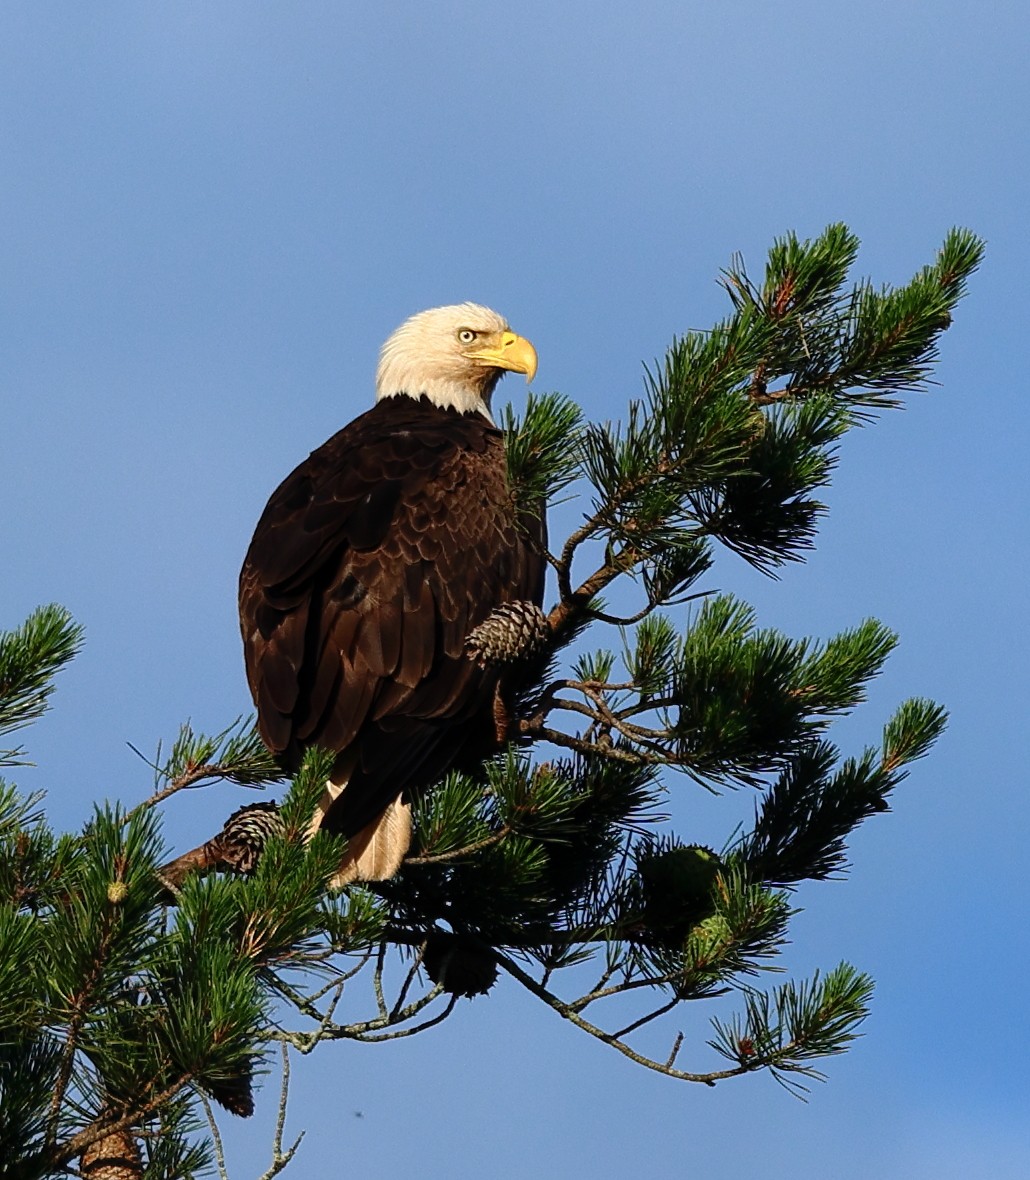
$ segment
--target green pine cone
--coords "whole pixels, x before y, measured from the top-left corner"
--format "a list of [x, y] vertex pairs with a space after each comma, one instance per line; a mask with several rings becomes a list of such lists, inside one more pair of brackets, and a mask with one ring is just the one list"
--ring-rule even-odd
[[663, 941], [681, 941], [693, 926], [711, 914], [714, 908], [711, 893], [717, 876], [724, 866], [718, 855], [710, 848], [700, 845], [677, 846], [645, 855], [639, 860], [638, 869], [643, 889], [644, 909], [644, 924], [649, 933]]

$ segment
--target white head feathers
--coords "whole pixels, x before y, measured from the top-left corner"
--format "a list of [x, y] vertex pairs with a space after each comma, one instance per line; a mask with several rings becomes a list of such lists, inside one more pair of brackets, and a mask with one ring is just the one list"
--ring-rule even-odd
[[381, 350], [376, 381], [376, 400], [403, 395], [417, 398], [423, 394], [439, 406], [465, 413], [478, 412], [490, 419], [490, 400], [497, 382], [506, 370], [524, 373], [530, 381], [536, 369], [536, 352], [527, 340], [511, 332], [504, 317], [486, 307], [471, 302], [431, 309], [412, 316], [391, 335]]

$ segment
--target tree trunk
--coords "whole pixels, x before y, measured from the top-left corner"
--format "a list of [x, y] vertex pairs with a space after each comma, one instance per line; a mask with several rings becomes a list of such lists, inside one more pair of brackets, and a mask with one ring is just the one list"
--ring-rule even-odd
[[81, 1175], [88, 1180], [140, 1180], [143, 1174], [143, 1166], [140, 1151], [132, 1130], [123, 1130], [107, 1136], [90, 1145], [82, 1154], [80, 1162]]

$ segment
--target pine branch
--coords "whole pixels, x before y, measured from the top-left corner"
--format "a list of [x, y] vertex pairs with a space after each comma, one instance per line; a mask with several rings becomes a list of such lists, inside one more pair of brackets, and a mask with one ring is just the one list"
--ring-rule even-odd
[[674, 1062], [678, 1046], [667, 1062], [663, 1063], [639, 1053], [613, 1033], [608, 1033], [584, 1018], [570, 1005], [560, 999], [520, 967], [511, 957], [501, 954], [497, 958], [503, 969], [555, 1012], [577, 1027], [636, 1063], [672, 1078], [713, 1086], [719, 1081], [747, 1072], [739, 1067], [726, 1070], [701, 1073], [684, 1071], [674, 1068]]
[[[286, 1168], [298, 1146], [283, 1147], [290, 1045], [307, 1054], [325, 1040], [387, 1040], [417, 1034], [449, 1018], [460, 997], [488, 992], [501, 968], [566, 1021], [649, 1070], [706, 1085], [764, 1068], [795, 1093], [820, 1074], [815, 1062], [846, 1049], [866, 1013], [872, 984], [849, 966], [762, 994], [753, 983], [781, 954], [792, 913], [785, 888], [842, 872], [855, 826], [888, 809], [892, 793], [944, 728], [944, 710], [922, 699], [906, 702], [884, 728], [881, 744], [845, 759], [826, 737], [831, 722], [859, 705], [897, 640], [873, 619], [820, 642], [759, 628], [752, 608], [702, 584], [721, 546], [767, 574], [811, 550], [844, 435], [928, 382], [940, 338], [983, 252], [974, 235], [953, 230], [934, 263], [898, 289], [851, 278], [859, 242], [841, 225], [808, 242], [790, 234], [775, 243], [759, 280], [736, 259], [723, 275], [732, 310], [714, 329], [675, 338], [621, 423], [588, 424], [561, 395], [531, 396], [521, 420], [505, 415], [509, 484], [518, 517], [528, 527], [557, 496], [584, 494], [583, 517], [549, 559], [559, 588], [545, 623], [534, 604], [515, 604], [468, 652], [480, 665], [501, 667], [493, 714], [501, 754], [449, 776], [414, 804], [415, 843], [398, 876], [327, 895], [342, 841], [309, 829], [333, 756], [310, 752], [283, 801], [239, 808], [219, 835], [164, 866], [156, 821], [162, 804], [179, 792], [220, 780], [256, 787], [282, 778], [249, 721], [208, 736], [184, 725], [167, 756], [157, 749], [152, 793], [129, 812], [100, 809], [82, 835], [55, 836], [37, 805], [0, 781], [0, 1080], [6, 1098], [0, 1152], [15, 1167], [86, 1170], [104, 1142], [139, 1148], [144, 1174], [185, 1180], [212, 1157], [196, 1137], [198, 1103], [249, 1113], [254, 1077], [275, 1041], [285, 1058], [270, 1177]], [[0, 734], [37, 718], [81, 636], [64, 611], [51, 606], [0, 639]], [[666, 768], [711, 791], [745, 786], [760, 792], [752, 830], [736, 834], [720, 854], [658, 828]], [[681, 1070], [682, 1032], [675, 1032], [666, 1057], [641, 1053], [634, 1042], [674, 1019], [679, 1005], [738, 990], [746, 1010], [715, 1028], [711, 1046], [729, 1062], [725, 1070]], [[589, 627], [619, 626], [619, 640], [564, 660], [564, 650]], [[283, 999], [298, 1011], [300, 1031], [276, 1027], [271, 1006]], [[619, 613], [601, 599], [616, 582], [630, 597]], [[363, 975], [367, 1008], [341, 1016]], [[541, 741], [558, 749], [549, 762], [534, 761]], [[662, 608], [695, 601], [688, 614], [666, 616]], [[226, 1170], [212, 1117], [214, 1160]]]
[[288, 1047], [284, 1042], [281, 1046], [281, 1082], [280, 1097], [273, 1140], [272, 1161], [268, 1170], [261, 1176], [260, 1180], [271, 1180], [282, 1172], [292, 1161], [304, 1137], [305, 1132], [301, 1132], [289, 1148], [283, 1151], [283, 1137], [289, 1097], [290, 1074], [289, 1053]]
[[240, 717], [223, 730], [211, 736], [195, 732], [188, 721], [182, 726], [167, 760], [162, 762], [160, 745], [153, 761], [147, 760], [135, 747], [129, 746], [154, 770], [155, 790], [149, 797], [126, 814], [126, 822], [139, 813], [157, 806], [180, 791], [224, 780], [247, 786], [260, 786], [283, 780], [282, 770], [263, 744], [252, 720]]
[[[45, 712], [54, 687], [53, 678], [74, 656], [82, 644], [82, 628], [73, 622], [69, 613], [58, 605], [40, 607], [15, 631], [0, 632], [0, 735], [25, 727]], [[0, 765], [18, 765], [22, 760], [22, 749], [0, 750]]]
[[43, 1167], [56, 1170], [63, 1168], [97, 1142], [129, 1130], [165, 1105], [191, 1082], [189, 1074], [184, 1074], [160, 1091], [152, 1092], [148, 1099], [139, 1101], [130, 1111], [117, 1117], [112, 1115], [100, 1118], [88, 1127], [59, 1144], [55, 1144], [45, 1150], [39, 1162]]
[[905, 703], [886, 726], [881, 751], [868, 750], [858, 759], [847, 759], [834, 771], [839, 754], [831, 744], [821, 741], [800, 752], [768, 792], [756, 816], [753, 831], [742, 838], [735, 855], [755, 879], [789, 885], [804, 879], [824, 879], [846, 868], [846, 838], [865, 818], [889, 810], [889, 796], [907, 774], [906, 765], [925, 755], [946, 724], [946, 712], [931, 702], [916, 699]]
[[806, 1089], [789, 1075], [824, 1081], [824, 1074], [809, 1064], [812, 1060], [844, 1052], [857, 1035], [857, 1028], [868, 1016], [868, 1003], [873, 991], [873, 982], [846, 963], [842, 963], [821, 980], [818, 972], [810, 983], [789, 982], [776, 990], [773, 996], [752, 992], [746, 995], [746, 1015], [726, 1022], [711, 1021], [716, 1034], [709, 1043], [716, 1051], [748, 1072], [766, 1068], [797, 1097]]
[[582, 410], [568, 399], [558, 394], [535, 395], [531, 392], [527, 397], [525, 413], [521, 422], [515, 415], [510, 404], [502, 411], [501, 424], [505, 437], [507, 474], [514, 501], [524, 508], [549, 503], [576, 478], [578, 473], [578, 438], [582, 421]]

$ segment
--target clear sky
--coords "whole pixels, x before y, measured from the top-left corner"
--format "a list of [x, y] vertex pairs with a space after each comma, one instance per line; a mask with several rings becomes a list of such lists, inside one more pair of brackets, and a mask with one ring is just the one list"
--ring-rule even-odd
[[[803, 1106], [762, 1076], [704, 1090], [642, 1072], [503, 983], [431, 1033], [384, 1047], [330, 1045], [297, 1065], [289, 1128], [308, 1132], [292, 1176], [545, 1177], [760, 1173], [766, 1180], [1025, 1176], [1030, 1144], [1027, 1067], [1027, 498], [1028, 146], [1030, 11], [1022, 0], [852, 0], [597, 3], [259, 2], [61, 4], [39, 0], [0, 5], [0, 372], [2, 480], [0, 626], [16, 625], [38, 602], [61, 601], [87, 628], [87, 649], [61, 680], [53, 713], [26, 736], [37, 765], [18, 781], [49, 790], [54, 822], [77, 827], [97, 797], [139, 800], [151, 783], [126, 742], [149, 750], [187, 717], [210, 731], [249, 708], [236, 623], [235, 578], [253, 526], [271, 488], [309, 451], [370, 403], [377, 347], [403, 317], [428, 305], [471, 299], [495, 306], [539, 348], [538, 389], [562, 389], [596, 418], [617, 418], [675, 332], [708, 325], [727, 308], [714, 277], [736, 250], [758, 267], [773, 236], [845, 220], [864, 240], [859, 267], [877, 281], [904, 282], [957, 223], [988, 238], [987, 259], [943, 344], [937, 389], [847, 441], [817, 553], [773, 583], [724, 558], [710, 583], [746, 593], [764, 624], [822, 637], [873, 614], [901, 631], [902, 644], [864, 707], [838, 734], [849, 750], [875, 739], [892, 706], [906, 695], [932, 695], [952, 710], [950, 731], [897, 795], [894, 814], [872, 820], [854, 841], [851, 879], [806, 889], [786, 965], [798, 976], [848, 957], [880, 984], [866, 1035]], [[204, 839], [241, 800], [228, 786], [172, 801], [166, 833], [180, 850]], [[721, 839], [742, 807], [673, 783], [673, 806], [685, 837]], [[250, 1124], [224, 1119], [232, 1180], [259, 1176], [269, 1161], [268, 1099]], [[706, 1011], [698, 1007], [684, 1063], [703, 1066]], [[522, 404], [523, 386], [509, 379], [498, 392]]]

